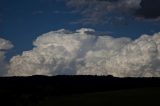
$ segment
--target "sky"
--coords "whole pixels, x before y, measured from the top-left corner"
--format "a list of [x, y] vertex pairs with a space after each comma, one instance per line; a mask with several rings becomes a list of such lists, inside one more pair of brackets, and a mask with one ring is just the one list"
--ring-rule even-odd
[[[94, 9], [102, 5], [101, 3], [97, 4], [92, 3], [95, 1], [100, 2], [104, 2], [108, 0], [51, 0], [13, 0], [15, 1], [9, 0], [0, 0], [0, 36], [7, 39], [12, 41], [15, 46], [13, 53], [14, 54], [20, 53], [25, 50], [28, 50], [32, 48], [32, 41], [38, 36], [42, 34], [50, 31], [59, 29], [63, 28], [66, 29], [73, 30], [85, 27], [93, 28], [97, 31], [103, 32], [110, 33], [114, 36], [119, 37], [124, 36], [128, 36], [132, 38], [136, 38], [145, 33], [150, 34], [160, 31], [160, 21], [133, 20], [133, 16], [127, 16], [121, 17], [118, 12], [116, 15], [108, 14], [107, 13], [108, 10], [102, 9], [98, 10], [102, 13], [96, 15]], [[153, 13], [158, 12], [157, 14], [160, 15], [160, 10], [159, 7], [155, 7], [159, 10], [152, 11], [148, 10], [147, 5], [150, 5], [155, 4], [159, 6], [156, 2], [160, 2], [157, 0], [144, 0], [152, 3], [146, 4], [146, 8], [144, 5], [144, 11]], [[85, 18], [98, 20], [96, 22], [89, 20], [87, 25], [87, 21], [82, 21], [86, 19]], [[108, 19], [99, 18], [100, 14], [104, 17], [112, 18]], [[145, 18], [152, 18], [151, 14], [147, 14]], [[84, 7], [88, 5], [89, 2], [94, 7]], [[129, 15], [130, 10], [125, 10], [128, 12], [124, 15]], [[87, 14], [92, 14], [94, 15], [88, 18]], [[115, 12], [119, 10], [122, 11], [119, 9], [114, 9]], [[127, 9], [122, 6], [121, 9]], [[81, 6], [81, 2], [85, 1]], [[115, 0], [109, 0], [112, 1], [117, 1]], [[104, 5], [103, 9], [104, 7], [108, 5]], [[87, 12], [83, 14], [86, 10]], [[81, 7], [83, 8], [81, 11]], [[116, 19], [113, 18], [120, 18]]]
[[[47, 32], [54, 31], [59, 31], [52, 34], [61, 33], [65, 35], [67, 31], [71, 33], [71, 35], [76, 33], [79, 28], [81, 30], [78, 32], [81, 36], [82, 32], [87, 34], [92, 32], [96, 36], [106, 36], [104, 35], [110, 36], [114, 39], [125, 37], [128, 38], [124, 42], [129, 42], [128, 39], [134, 40], [139, 39], [144, 34], [150, 35], [154, 35], [160, 31], [160, 0], [0, 0], [0, 38], [3, 38], [2, 42], [10, 42], [6, 45], [10, 44], [10, 48], [3, 48], [3, 45], [0, 49], [2, 51], [3, 61], [8, 62], [18, 55], [23, 56], [24, 51], [29, 51], [35, 49], [34, 41], [36, 42], [40, 38], [42, 34], [48, 34], [47, 36], [51, 35]], [[40, 43], [35, 46], [39, 47]], [[90, 28], [88, 29], [82, 29], [80, 28]], [[6, 50], [10, 49], [6, 54]], [[61, 29], [67, 29], [65, 30], [59, 30]], [[91, 43], [89, 40], [89, 44]]]

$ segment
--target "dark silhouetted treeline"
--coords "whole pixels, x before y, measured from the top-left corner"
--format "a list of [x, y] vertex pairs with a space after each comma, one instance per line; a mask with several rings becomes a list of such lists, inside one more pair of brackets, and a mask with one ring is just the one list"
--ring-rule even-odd
[[2, 77], [0, 78], [0, 82], [1, 86], [0, 89], [5, 89], [12, 92], [12, 91], [16, 91], [17, 93], [26, 92], [41, 93], [47, 94], [47, 93], [51, 94], [51, 93], [59, 95], [64, 94], [91, 92], [96, 92], [112, 90], [129, 89], [137, 88], [152, 87], [160, 87], [160, 78], [118, 78], [110, 76], [55, 76], [51, 77], [45, 76], [33, 76], [29, 77]]

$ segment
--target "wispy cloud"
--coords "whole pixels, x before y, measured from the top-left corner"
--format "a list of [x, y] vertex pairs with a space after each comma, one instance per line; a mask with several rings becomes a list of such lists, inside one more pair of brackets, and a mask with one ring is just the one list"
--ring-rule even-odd
[[[85, 23], [99, 23], [101, 21], [106, 21], [108, 20], [110, 16], [120, 17], [125, 17], [125, 15], [129, 15], [134, 13], [136, 10], [140, 8], [140, 4], [141, 0], [67, 0], [66, 2], [67, 6], [73, 8], [84, 17], [83, 18], [81, 21], [83, 21]], [[117, 18], [114, 18], [116, 21], [120, 21], [122, 20], [116, 20]]]
[[33, 11], [32, 14], [35, 15], [39, 15], [44, 14], [44, 11], [42, 10], [36, 10], [38, 11]]
[[[160, 1], [158, 0], [66, 0], [66, 5], [71, 8], [75, 9], [74, 11], [81, 14], [84, 17], [77, 22], [79, 22], [83, 24], [94, 24], [98, 23], [101, 24], [100, 22], [102, 21], [107, 23], [108, 22], [112, 22], [110, 21], [110, 17], [112, 17], [112, 21], [119, 23], [123, 23], [123, 21], [128, 19], [128, 15], [129, 17], [133, 17], [133, 19], [141, 19], [148, 21], [152, 20], [153, 21], [159, 21], [160, 13]], [[115, 17], [119, 17], [124, 18], [124, 20], [117, 20], [119, 19]], [[127, 19], [126, 17], [127, 15]], [[113, 18], [114, 17], [116, 18]]]

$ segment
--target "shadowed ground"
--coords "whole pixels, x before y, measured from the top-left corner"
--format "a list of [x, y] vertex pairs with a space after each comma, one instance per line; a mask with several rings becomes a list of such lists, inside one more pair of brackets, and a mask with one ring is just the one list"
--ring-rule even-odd
[[129, 106], [142, 105], [148, 106], [160, 104], [159, 102], [160, 88], [160, 79], [158, 78], [115, 78], [111, 76], [106, 77], [90, 76], [56, 76], [52, 77], [40, 76], [34, 76], [30, 77], [6, 77], [0, 78], [1, 88], [0, 86], [0, 91], [1, 103], [10, 104], [16, 106], [62, 106], [67, 105], [72, 106], [70, 105], [77, 106], [82, 106], [87, 105], [98, 106], [106, 105], [104, 106], [110, 105], [108, 106], [115, 105], [125, 105]]

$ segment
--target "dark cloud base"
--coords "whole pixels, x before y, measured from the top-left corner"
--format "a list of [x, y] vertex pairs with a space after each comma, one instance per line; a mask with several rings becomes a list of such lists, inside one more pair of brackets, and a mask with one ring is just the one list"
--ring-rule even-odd
[[135, 15], [141, 17], [148, 19], [155, 19], [160, 17], [160, 0], [142, 0], [140, 4], [141, 6], [141, 8], [137, 10]]

